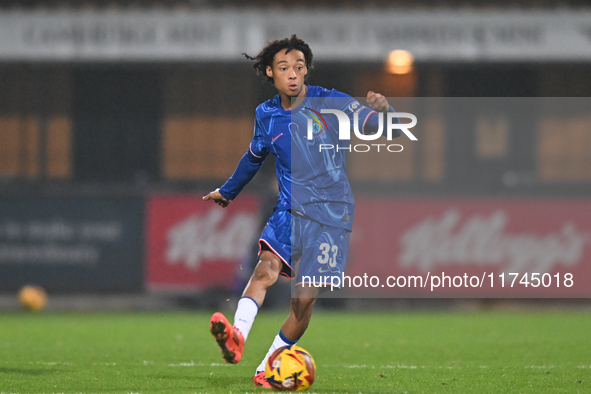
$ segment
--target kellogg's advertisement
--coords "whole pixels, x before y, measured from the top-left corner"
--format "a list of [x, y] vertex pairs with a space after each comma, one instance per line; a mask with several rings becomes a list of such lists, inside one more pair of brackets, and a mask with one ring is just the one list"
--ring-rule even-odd
[[147, 205], [147, 281], [149, 289], [184, 290], [201, 290], [212, 287], [220, 287], [229, 288], [232, 284], [232, 279], [243, 260], [248, 257], [258, 236], [259, 206], [258, 199], [243, 195], [224, 209], [209, 201], [203, 201], [200, 195], [157, 195], [150, 198]]
[[368, 295], [382, 297], [523, 297], [527, 298], [552, 297], [591, 297], [591, 202], [586, 200], [550, 199], [476, 199], [380, 198], [358, 197], [356, 201], [356, 217], [351, 238], [349, 261], [346, 273], [350, 278], [344, 283], [352, 295]]

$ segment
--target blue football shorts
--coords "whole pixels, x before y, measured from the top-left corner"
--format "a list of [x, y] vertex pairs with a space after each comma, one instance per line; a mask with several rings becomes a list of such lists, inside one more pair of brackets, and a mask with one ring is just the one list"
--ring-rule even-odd
[[277, 255], [283, 261], [282, 274], [292, 279], [297, 278], [296, 286], [302, 284], [306, 286], [310, 284], [322, 285], [331, 284], [331, 277], [336, 276], [341, 277], [345, 267], [349, 247], [350, 231], [346, 229], [332, 227], [324, 225], [306, 216], [299, 214], [292, 215], [290, 211], [276, 211], [267, 223], [259, 240], [259, 254], [265, 246]]

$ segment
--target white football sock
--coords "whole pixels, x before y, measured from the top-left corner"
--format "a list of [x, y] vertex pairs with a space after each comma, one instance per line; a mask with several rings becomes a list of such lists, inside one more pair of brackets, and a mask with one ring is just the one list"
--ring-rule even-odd
[[234, 318], [234, 326], [241, 332], [243, 336], [245, 341], [253, 324], [259, 308], [258, 304], [252, 298], [248, 297], [243, 297], [239, 300], [236, 312]]
[[257, 368], [255, 374], [265, 370], [265, 366], [268, 359], [271, 354], [277, 349], [281, 347], [294, 345], [299, 341], [297, 340], [293, 341], [286, 338], [280, 330], [279, 334], [275, 338], [268, 352], [261, 363]]

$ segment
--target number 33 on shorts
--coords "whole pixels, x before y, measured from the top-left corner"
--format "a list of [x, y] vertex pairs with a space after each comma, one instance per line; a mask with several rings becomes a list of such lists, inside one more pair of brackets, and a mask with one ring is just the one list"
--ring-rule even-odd
[[318, 263], [323, 264], [328, 264], [329, 267], [333, 268], [337, 266], [338, 246], [333, 244], [332, 246], [328, 243], [321, 243], [319, 247], [320, 253], [317, 258]]

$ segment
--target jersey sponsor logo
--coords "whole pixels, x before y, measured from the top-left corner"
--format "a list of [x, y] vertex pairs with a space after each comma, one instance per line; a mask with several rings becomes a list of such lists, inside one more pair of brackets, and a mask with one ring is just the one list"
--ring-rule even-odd
[[347, 110], [352, 113], [359, 112], [364, 108], [358, 101], [354, 101], [352, 104], [351, 103], [347, 109]]

